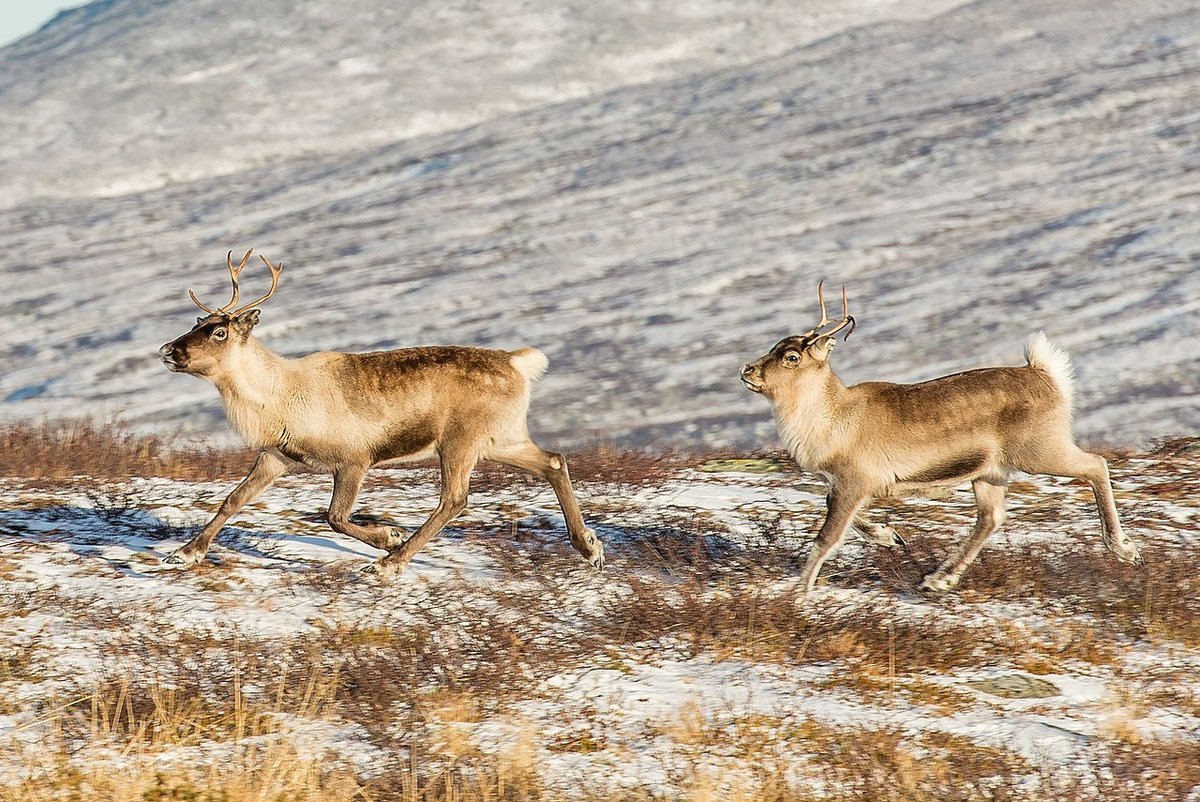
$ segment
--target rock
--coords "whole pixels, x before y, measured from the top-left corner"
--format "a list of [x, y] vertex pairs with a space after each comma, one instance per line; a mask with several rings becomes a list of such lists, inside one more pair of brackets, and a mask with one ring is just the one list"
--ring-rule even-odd
[[1013, 699], [1032, 699], [1047, 698], [1060, 695], [1061, 691], [1057, 686], [1048, 680], [1023, 674], [1013, 673], [980, 680], [967, 681], [965, 684], [975, 689], [994, 696]]

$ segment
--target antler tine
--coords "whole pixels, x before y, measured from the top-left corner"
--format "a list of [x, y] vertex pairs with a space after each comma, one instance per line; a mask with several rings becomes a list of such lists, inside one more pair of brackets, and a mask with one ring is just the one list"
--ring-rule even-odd
[[274, 265], [264, 256], [260, 255], [260, 258], [270, 271], [272, 275], [272, 284], [270, 290], [262, 297], [229, 313], [234, 316], [258, 306], [273, 296], [278, 286], [279, 278], [283, 268], [283, 264]]
[[226, 314], [233, 307], [237, 304], [239, 297], [239, 287], [238, 280], [241, 273], [248, 261], [253, 249], [251, 248], [246, 253], [237, 267], [233, 266], [231, 258], [232, 253], [231, 249], [227, 254], [227, 267], [229, 271], [233, 288], [232, 300], [218, 309], [213, 309], [202, 303], [191, 289], [188, 290], [189, 297], [197, 306], [210, 315]]
[[823, 298], [823, 278], [818, 285], [818, 300], [821, 313], [821, 319], [819, 323], [805, 332], [802, 336], [806, 337], [817, 333], [820, 328], [831, 322], [827, 316], [826, 308]]
[[217, 311], [220, 313], [226, 313], [237, 305], [239, 298], [239, 280], [240, 274], [244, 269], [248, 261], [253, 249], [251, 248], [245, 254], [236, 268], [232, 265], [231, 257], [232, 251], [227, 251], [227, 267], [229, 271], [233, 288], [233, 295], [230, 302], [223, 306]]
[[829, 322], [831, 322], [827, 316], [826, 307], [823, 298], [823, 278], [818, 285], [818, 297], [821, 314], [821, 321], [814, 327], [814, 331], [818, 330]]
[[189, 289], [188, 294], [191, 299], [197, 306], [210, 315], [218, 314], [217, 310], [211, 309], [201, 302], [195, 294], [193, 290]]
[[846, 341], [850, 335], [856, 328], [856, 320], [848, 312], [848, 304], [845, 284], [842, 288], [843, 304], [843, 318], [849, 322], [850, 328], [843, 337], [843, 341]]
[[[253, 248], [247, 250], [236, 269], [230, 264], [231, 273], [240, 276], [240, 274], [245, 267], [253, 251]], [[231, 251], [227, 255], [227, 263], [230, 263]]]
[[[245, 263], [245, 258], [240, 266], [236, 269], [231, 262], [232, 249], [227, 252], [227, 268], [230, 275], [233, 288], [233, 294], [230, 302], [221, 307], [220, 312], [225, 312], [237, 305], [239, 297], [239, 287], [238, 280], [242, 267]], [[250, 255], [248, 251], [247, 257]]]
[[821, 333], [821, 336], [833, 336], [839, 332], [847, 326], [850, 326], [843, 339], [846, 340], [856, 327], [856, 320], [848, 313], [848, 302], [845, 285], [842, 286], [843, 309], [843, 316], [835, 327], [827, 331]]
[[[842, 286], [843, 316], [839, 321], [833, 321], [828, 316], [823, 297], [823, 279], [818, 285], [818, 297], [821, 313], [821, 321], [802, 336], [806, 337], [814, 335], [822, 337], [835, 335], [849, 324], [850, 328], [843, 339], [847, 339], [856, 327], [856, 320], [848, 313], [848, 300], [845, 285]], [[826, 331], [821, 331], [823, 326], [836, 322], [834, 327]]]

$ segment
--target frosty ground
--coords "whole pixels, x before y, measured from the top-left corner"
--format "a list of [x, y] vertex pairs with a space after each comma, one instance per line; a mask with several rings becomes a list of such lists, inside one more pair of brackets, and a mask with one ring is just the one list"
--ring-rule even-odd
[[[252, 247], [288, 269], [255, 334], [283, 354], [454, 343], [503, 348], [540, 347], [552, 361], [535, 397], [534, 434], [562, 449], [602, 441], [649, 448], [752, 449], [774, 437], [770, 418], [736, 380], [740, 365], [816, 322], [816, 283], [846, 284], [859, 329], [835, 359], [844, 381], [915, 381], [982, 366], [1020, 364], [1022, 342], [1039, 328], [1072, 354], [1078, 374], [1076, 432], [1114, 445], [1143, 446], [1156, 438], [1200, 431], [1200, 170], [1200, 19], [1193, 0], [989, 0], [916, 22], [855, 27], [884, 17], [932, 15], [946, 4], [929, 0], [779, 3], [706, 0], [676, 4], [595, 3], [566, 15], [571, 33], [513, 40], [513, 28], [554, 3], [419, 3], [471, 15], [414, 14], [429, 30], [386, 20], [394, 1], [355, 0], [330, 18], [326, 2], [199, 3], [110, 3], [85, 27], [83, 15], [1, 55], [0, 132], [0, 420], [119, 414], [151, 431], [229, 432], [217, 396], [183, 377], [166, 378], [154, 349], [190, 327], [196, 311], [185, 291], [216, 299], [228, 291], [224, 254]], [[634, 57], [626, 15], [660, 17], [636, 41], [672, 37], [703, 63], [638, 84], [600, 83], [595, 95], [543, 93]], [[241, 30], [256, 14], [281, 43], [179, 49], [179, 38], [208, 43], [214, 30]], [[546, 102], [470, 124], [475, 114], [524, 86], [505, 66], [539, 82]], [[731, 55], [669, 22], [667, 8], [714, 32], [734, 30], [719, 15], [749, 15]], [[815, 43], [796, 31], [823, 10], [841, 12], [848, 29]], [[404, 140], [394, 128], [445, 115], [447, 130]], [[472, 88], [447, 108], [443, 98], [411, 96], [461, 85]], [[387, 82], [358, 68], [398, 61], [402, 72]], [[354, 150], [327, 154], [304, 132], [319, 133]], [[265, 292], [266, 272], [251, 272], [245, 291]], [[97, 199], [83, 185], [112, 182]], [[435, 59], [407, 37], [441, 48]]]
[[[206, 561], [191, 571], [166, 570], [159, 560], [195, 532], [235, 482], [138, 477], [3, 478], [0, 494], [0, 799], [51, 799], [73, 791], [87, 799], [529, 799], [1196, 799], [1200, 785], [1200, 588], [1194, 567], [1200, 504], [1195, 497], [1200, 451], [1181, 440], [1149, 453], [1111, 455], [1119, 511], [1148, 559], [1142, 569], [1119, 564], [1103, 552], [1090, 491], [1079, 482], [1020, 476], [1011, 488], [1008, 519], [955, 594], [927, 600], [914, 589], [971, 523], [969, 489], [942, 498], [881, 503], [873, 515], [897, 527], [908, 546], [887, 550], [852, 537], [828, 565], [813, 597], [797, 607], [793, 582], [822, 511], [823, 489], [783, 460], [662, 457], [604, 452], [575, 455], [576, 483], [585, 515], [607, 543], [609, 567], [597, 574], [572, 552], [551, 491], [532, 479], [488, 469], [477, 474], [469, 510], [393, 582], [357, 571], [380, 553], [326, 528], [329, 478], [312, 473], [287, 477], [232, 522]], [[421, 467], [376, 472], [360, 498], [360, 514], [414, 529], [436, 502], [436, 470]]]

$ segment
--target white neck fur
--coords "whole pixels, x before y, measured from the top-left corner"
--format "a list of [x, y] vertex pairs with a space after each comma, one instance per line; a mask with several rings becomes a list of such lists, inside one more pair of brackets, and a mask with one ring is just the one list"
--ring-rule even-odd
[[837, 412], [846, 389], [833, 373], [828, 373], [825, 381], [804, 382], [789, 388], [787, 394], [780, 394], [773, 402], [778, 431], [785, 446], [798, 465], [806, 470], [819, 471], [829, 457], [839, 449], [843, 426], [836, 423], [841, 417]]
[[288, 385], [288, 361], [251, 337], [231, 354], [221, 373], [212, 378], [224, 402], [228, 418], [236, 430], [254, 447], [278, 445], [285, 428], [284, 412], [288, 407], [286, 396]]

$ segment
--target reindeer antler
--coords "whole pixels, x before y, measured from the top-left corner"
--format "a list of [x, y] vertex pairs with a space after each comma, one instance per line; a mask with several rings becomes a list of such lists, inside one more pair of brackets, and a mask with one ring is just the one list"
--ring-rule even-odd
[[229, 271], [233, 287], [233, 294], [230, 302], [216, 310], [210, 308], [201, 302], [192, 290], [188, 289], [188, 294], [195, 304], [210, 315], [225, 314], [238, 303], [239, 295], [239, 287], [238, 282], [240, 274], [245, 267], [254, 249], [250, 248], [245, 254], [235, 269], [231, 259], [232, 251], [227, 252], [227, 267]]
[[263, 296], [257, 300], [243, 306], [235, 308], [239, 300], [239, 279], [254, 249], [249, 249], [235, 268], [232, 262], [232, 251], [227, 252], [227, 267], [229, 271], [233, 288], [233, 293], [230, 302], [215, 310], [202, 303], [190, 288], [188, 294], [195, 304], [210, 315], [227, 315], [231, 317], [258, 306], [270, 298], [276, 291], [283, 264], [274, 265], [264, 257], [260, 255], [260, 259], [266, 264], [272, 275], [272, 284], [270, 290]]
[[272, 275], [272, 284], [270, 290], [262, 297], [250, 303], [236, 309], [229, 315], [234, 316], [258, 306], [273, 296], [278, 286], [279, 278], [283, 268], [283, 264], [274, 265], [264, 256], [260, 256], [260, 258], [268, 268]]
[[[856, 321], [848, 312], [848, 303], [845, 286], [842, 286], [843, 312], [842, 318], [837, 321], [833, 321], [828, 317], [823, 297], [823, 279], [818, 285], [818, 297], [821, 314], [821, 320], [816, 326], [805, 332], [804, 337], [815, 336], [823, 337], [835, 335], [849, 324], [850, 330], [845, 333], [844, 340], [856, 329]], [[826, 331], [820, 331], [821, 328], [832, 322], [837, 322], [834, 327]]]

